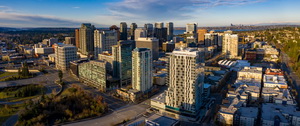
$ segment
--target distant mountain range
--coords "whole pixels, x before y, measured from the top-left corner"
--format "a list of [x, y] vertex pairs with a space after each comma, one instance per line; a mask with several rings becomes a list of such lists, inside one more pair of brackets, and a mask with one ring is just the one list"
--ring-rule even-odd
[[[235, 29], [253, 29], [258, 30], [263, 29], [267, 29], [271, 28], [271, 29], [275, 28], [290, 27], [300, 27], [300, 25], [288, 24], [290, 23], [284, 24], [271, 24], [266, 23], [257, 25], [237, 26], [228, 26], [210, 27], [198, 27], [198, 29], [205, 29], [212, 30], [210, 29], [218, 30]], [[0, 32], [20, 31], [73, 31], [77, 28], [51, 28], [47, 27], [33, 28], [22, 28], [4, 27], [0, 27]], [[175, 27], [174, 30], [185, 30], [185, 27]], [[109, 29], [107, 28], [97, 28], [100, 29]]]

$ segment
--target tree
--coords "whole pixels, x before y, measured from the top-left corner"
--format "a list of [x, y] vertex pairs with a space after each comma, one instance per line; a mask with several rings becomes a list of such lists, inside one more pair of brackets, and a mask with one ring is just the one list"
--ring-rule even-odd
[[21, 70], [22, 69], [18, 68], [18, 76], [21, 76], [22, 74]]
[[27, 77], [29, 76], [29, 71], [27, 62], [24, 62], [22, 69], [22, 76]]
[[58, 73], [58, 74], [60, 81], [61, 82], [62, 82], [63, 74], [63, 73], [60, 69]]

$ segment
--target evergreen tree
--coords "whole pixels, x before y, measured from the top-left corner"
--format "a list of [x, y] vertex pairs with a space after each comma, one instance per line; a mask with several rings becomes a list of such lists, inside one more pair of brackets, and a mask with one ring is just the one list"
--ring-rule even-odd
[[60, 69], [58, 73], [58, 74], [60, 81], [61, 82], [62, 82], [63, 74], [63, 73]]
[[22, 74], [21, 70], [22, 69], [18, 68], [18, 76], [21, 76]]
[[22, 76], [27, 77], [29, 76], [29, 70], [27, 62], [24, 62], [22, 70]]

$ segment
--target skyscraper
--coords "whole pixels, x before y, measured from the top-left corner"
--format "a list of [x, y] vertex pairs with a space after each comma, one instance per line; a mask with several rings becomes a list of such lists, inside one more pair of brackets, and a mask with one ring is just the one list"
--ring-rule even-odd
[[60, 45], [56, 44], [54, 45], [55, 49], [55, 58], [56, 68], [61, 70], [65, 70], [69, 68], [70, 66], [70, 62], [76, 60], [77, 60], [77, 50], [75, 46], [68, 44], [64, 44]]
[[148, 23], [144, 25], [144, 27], [147, 33], [147, 37], [153, 37], [154, 33], [153, 32], [153, 24]]
[[127, 40], [128, 35], [127, 34], [127, 26], [126, 22], [121, 22], [120, 25], [120, 40]]
[[94, 33], [93, 33], [95, 29], [94, 25], [92, 25], [89, 23], [83, 23], [80, 28], [79, 31], [80, 37], [79, 35], [80, 41], [79, 40], [80, 44], [80, 48], [79, 51], [83, 54], [85, 55], [92, 54], [94, 49]]
[[198, 44], [199, 44], [203, 45], [205, 40], [205, 37], [204, 37], [207, 32], [207, 30], [205, 29], [199, 29], [197, 30], [198, 36]]
[[94, 56], [97, 57], [99, 53], [100, 54], [105, 51], [109, 51], [107, 52], [112, 53], [112, 46], [117, 44], [118, 40], [117, 36], [117, 32], [114, 30], [106, 30], [102, 31], [96, 30], [94, 32]]
[[119, 42], [120, 38], [120, 32], [119, 28], [115, 25], [113, 25], [108, 28], [111, 30], [115, 30], [116, 31], [118, 35], [117, 34], [118, 40]]
[[133, 41], [120, 41], [119, 42], [117, 45], [112, 46], [112, 50], [113, 62], [113, 76], [120, 79], [120, 86], [126, 85], [131, 83], [132, 69], [132, 59]]
[[135, 40], [135, 31], [137, 27], [137, 24], [136, 23], [132, 23], [130, 26], [130, 32], [131, 40]]
[[80, 50], [80, 40], [79, 35], [80, 37], [79, 30], [80, 29], [75, 29], [75, 43], [77, 44], [75, 44], [78, 50], [79, 48]]
[[173, 39], [173, 36], [174, 26], [173, 22], [168, 22], [166, 23], [167, 31], [167, 40], [169, 41]]
[[154, 37], [156, 37], [159, 41], [159, 48], [162, 48], [162, 43], [167, 41], [167, 28], [155, 28], [154, 31], [155, 31], [154, 34], [155, 32]]
[[196, 49], [190, 48], [175, 49], [172, 53], [169, 53], [169, 63], [167, 67], [168, 71], [167, 83], [169, 86], [166, 92], [166, 109], [169, 111], [179, 113], [184, 115], [188, 115], [191, 117], [195, 118], [199, 113], [200, 108], [202, 104], [202, 98], [201, 96], [203, 88], [204, 76], [204, 57], [203, 52]]
[[190, 34], [195, 34], [197, 30], [197, 23], [188, 23], [186, 26], [186, 32]]
[[164, 23], [162, 22], [156, 22], [155, 24], [155, 28], [163, 28], [164, 27]]
[[233, 59], [231, 58], [236, 58], [238, 55], [238, 35], [236, 34], [232, 34], [232, 32], [230, 31], [225, 31], [224, 33], [223, 40], [222, 49], [222, 53], [225, 54], [226, 58]]
[[153, 84], [152, 79], [152, 54], [150, 49], [144, 48], [135, 48], [132, 52], [132, 88], [139, 91], [144, 92], [146, 92], [150, 90]]
[[65, 44], [70, 44], [75, 45], [76, 44], [75, 41], [75, 37], [65, 37]]

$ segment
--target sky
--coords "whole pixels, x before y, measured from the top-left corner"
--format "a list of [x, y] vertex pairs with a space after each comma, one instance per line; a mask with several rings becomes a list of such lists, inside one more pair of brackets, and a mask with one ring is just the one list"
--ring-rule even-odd
[[198, 27], [219, 26], [228, 26], [231, 24], [255, 25], [276, 24], [300, 24], [300, 0], [0, 0], [0, 27], [80, 27], [80, 23], [93, 23], [97, 28], [107, 27], [113, 25], [118, 25], [122, 22], [127, 22], [128, 27], [133, 21], [141, 27], [146, 23], [165, 22], [173, 22], [175, 27], [184, 27], [188, 23], [198, 23]]

